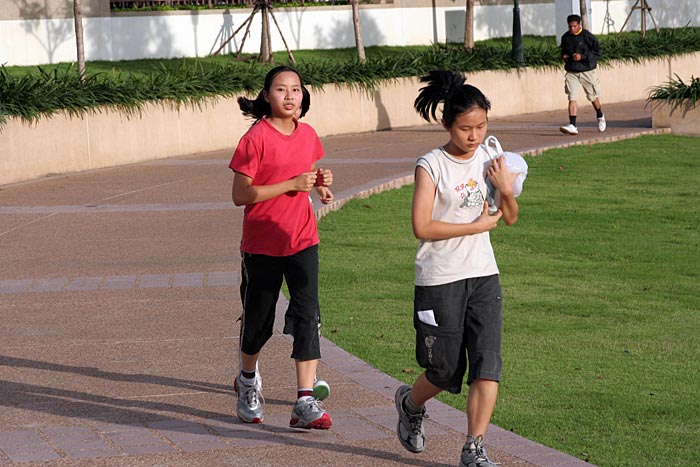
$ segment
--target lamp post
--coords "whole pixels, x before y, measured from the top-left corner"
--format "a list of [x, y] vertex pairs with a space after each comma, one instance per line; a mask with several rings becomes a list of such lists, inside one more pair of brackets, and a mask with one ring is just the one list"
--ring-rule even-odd
[[519, 0], [514, 0], [513, 17], [512, 49], [511, 56], [518, 66], [524, 66], [525, 62], [523, 52], [522, 36], [520, 18]]

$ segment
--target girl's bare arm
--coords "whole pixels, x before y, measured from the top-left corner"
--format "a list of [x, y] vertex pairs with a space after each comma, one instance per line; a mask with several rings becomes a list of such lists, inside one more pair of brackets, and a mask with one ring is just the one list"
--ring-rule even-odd
[[473, 222], [461, 224], [441, 222], [432, 219], [433, 205], [436, 193], [436, 187], [425, 169], [417, 166], [415, 174], [415, 183], [412, 210], [412, 222], [414, 235], [419, 239], [441, 240], [484, 232], [495, 228], [501, 216], [500, 212], [495, 215], [488, 215], [488, 204], [485, 202], [481, 215]]
[[490, 180], [498, 190], [500, 194], [500, 204], [499, 208], [502, 213], [503, 219], [506, 225], [512, 225], [517, 221], [519, 209], [518, 204], [513, 194], [513, 184], [518, 174], [509, 172], [506, 167], [505, 163], [505, 159], [503, 156], [493, 160], [488, 170], [488, 175]]
[[268, 185], [253, 185], [253, 179], [240, 173], [236, 172], [234, 176], [232, 191], [232, 200], [236, 206], [253, 204], [265, 201], [290, 191], [296, 191], [309, 192], [313, 188], [316, 178], [316, 172], [305, 172], [294, 178], [274, 184]]

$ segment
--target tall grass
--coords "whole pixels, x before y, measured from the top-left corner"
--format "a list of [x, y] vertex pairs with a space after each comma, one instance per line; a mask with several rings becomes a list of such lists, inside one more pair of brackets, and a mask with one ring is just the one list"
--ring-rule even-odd
[[[247, 55], [240, 61], [231, 56], [173, 60], [141, 60], [130, 62], [106, 62], [88, 63], [87, 79], [83, 82], [77, 80], [77, 70], [70, 63], [41, 67], [0, 67], [0, 126], [10, 116], [32, 121], [62, 111], [75, 115], [97, 110], [102, 106], [117, 108], [130, 113], [137, 112], [148, 102], [164, 102], [175, 105], [186, 104], [197, 105], [204, 101], [247, 91], [257, 91], [271, 65], [257, 63], [252, 55]], [[478, 43], [473, 50], [467, 51], [457, 44], [439, 44], [423, 47], [369, 47], [365, 63], [358, 63], [352, 49], [332, 51], [296, 51], [297, 67], [310, 85], [321, 87], [330, 83], [372, 90], [380, 81], [422, 75], [433, 69], [446, 69], [473, 72], [490, 69], [506, 70], [518, 67], [510, 55], [511, 50], [510, 39], [495, 39]], [[602, 36], [601, 43], [604, 53], [601, 63], [617, 60], [638, 61], [648, 58], [700, 51], [700, 28], [686, 28], [651, 31], [643, 39], [636, 32]], [[553, 37], [525, 37], [524, 54], [529, 67], [561, 67], [560, 53]], [[273, 54], [277, 63], [287, 63], [286, 53]]]
[[205, 101], [236, 94], [242, 91], [257, 88], [263, 79], [267, 69], [251, 63], [238, 63], [234, 71], [229, 67], [217, 64], [205, 66], [196, 63], [171, 70], [165, 67], [142, 74], [106, 73], [88, 74], [85, 80], [81, 81], [72, 66], [47, 71], [39, 67], [39, 74], [12, 75], [4, 69], [0, 69], [0, 125], [8, 115], [31, 121], [63, 111], [76, 116], [92, 111], [98, 111], [103, 106], [119, 109], [129, 115], [137, 113], [149, 102], [162, 102], [172, 105], [198, 105]]
[[649, 95], [649, 99], [660, 99], [667, 100], [675, 107], [680, 106], [685, 100], [690, 101], [691, 109], [700, 103], [700, 77], [696, 78], [692, 76], [688, 85], [676, 74], [675, 78], [661, 85], [651, 88]]

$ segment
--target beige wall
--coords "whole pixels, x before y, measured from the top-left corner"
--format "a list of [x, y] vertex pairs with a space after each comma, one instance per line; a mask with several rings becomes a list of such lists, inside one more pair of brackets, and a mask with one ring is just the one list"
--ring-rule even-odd
[[[51, 19], [73, 18], [73, 0], [0, 0], [0, 20], [24, 20]], [[83, 17], [91, 17], [110, 16], [109, 0], [81, 0], [81, 9]]]
[[[51, 18], [55, 19], [66, 18], [72, 18], [73, 0], [0, 0], [0, 20], [35, 19], [42, 19]], [[386, 1], [382, 0], [371, 3], [387, 7], [408, 7], [412, 8], [429, 6], [446, 7], [464, 6], [466, 0], [435, 0], [434, 4], [431, 0], [402, 0]], [[81, 6], [84, 17], [105, 17], [110, 16], [109, 0], [82, 0]], [[502, 5], [513, 6], [513, 0], [476, 0], [475, 4], [479, 6]], [[555, 0], [520, 0], [520, 4], [551, 4]], [[372, 4], [366, 4], [362, 8], [372, 8]], [[167, 11], [160, 14], [168, 14]]]
[[[72, 18], [72, 0], [0, 0], [0, 20], [60, 18]], [[385, 6], [392, 5], [396, 7], [424, 7], [428, 6], [445, 7], [452, 7], [459, 6], [464, 7], [466, 0], [417, 0], [380, 0], [372, 3], [381, 4]], [[82, 0], [82, 10], [84, 17], [110, 16], [109, 0]], [[506, 5], [511, 7], [514, 0], [475, 0], [476, 6]], [[536, 4], [552, 4], [555, 0], [520, 0], [519, 5]], [[595, 2], [601, 2], [605, 0], [591, 0]]]
[[690, 101], [686, 100], [680, 105], [675, 107], [671, 104], [664, 101], [653, 101], [652, 108], [652, 126], [655, 128], [671, 128], [672, 133], [682, 135], [700, 137], [700, 106], [692, 107]]
[[[200, 107], [148, 104], [142, 113], [128, 118], [119, 112], [108, 109], [79, 118], [62, 115], [43, 119], [30, 126], [18, 119], [11, 119], [0, 131], [0, 185], [54, 174], [79, 171], [234, 147], [251, 122], [240, 115], [234, 98], [223, 98]], [[312, 111], [305, 120], [322, 136], [345, 133], [351, 133], [425, 124], [417, 115], [412, 106], [420, 84], [416, 78], [386, 82], [370, 92], [329, 85], [322, 90], [312, 90]], [[525, 69], [520, 71], [500, 72], [491, 71], [469, 74], [469, 82], [482, 90], [492, 102], [491, 116], [503, 116], [532, 112], [558, 110], [565, 112], [566, 100], [563, 89], [563, 72], [558, 69]], [[651, 60], [636, 64], [616, 63], [599, 71], [603, 91], [602, 104], [647, 98], [650, 87], [665, 83], [677, 73], [684, 81], [697, 74], [700, 52], [671, 59]]]

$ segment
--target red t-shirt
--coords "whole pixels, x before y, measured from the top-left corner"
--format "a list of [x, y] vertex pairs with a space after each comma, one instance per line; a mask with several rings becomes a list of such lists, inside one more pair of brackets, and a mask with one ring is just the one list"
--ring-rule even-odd
[[[251, 178], [253, 185], [270, 185], [294, 178], [302, 173], [311, 171], [312, 165], [324, 156], [324, 151], [315, 130], [309, 125], [299, 122], [292, 135], [286, 135], [278, 131], [267, 119], [263, 119], [251, 127], [241, 139], [228, 166], [234, 171]], [[291, 191], [262, 202], [245, 206], [241, 247], [241, 251], [253, 254], [262, 254], [272, 256], [289, 256], [319, 243], [317, 226], [309, 193]]]

